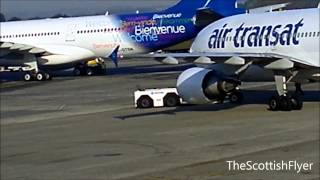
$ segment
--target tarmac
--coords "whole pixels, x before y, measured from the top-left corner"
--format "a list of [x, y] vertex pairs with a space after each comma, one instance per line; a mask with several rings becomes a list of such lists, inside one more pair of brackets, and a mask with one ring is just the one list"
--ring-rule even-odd
[[[294, 180], [319, 180], [319, 141], [320, 87], [318, 83], [304, 85], [305, 94], [304, 98], [305, 102], [303, 110], [287, 112], [272, 112], [268, 110], [267, 101], [275, 92], [274, 83], [243, 83], [243, 90], [246, 99], [243, 105], [219, 104], [192, 106], [185, 106], [173, 108], [134, 109], [133, 92], [138, 88], [156, 88], [174, 87], [176, 79], [181, 71], [191, 66], [189, 65], [165, 66], [151, 60], [127, 60], [120, 63], [120, 69], [110, 68], [107, 76], [83, 77], [61, 76], [47, 82], [24, 82], [18, 81], [1, 83], [1, 179], [8, 180], [147, 180]], [[243, 163], [250, 161], [258, 163], [295, 161], [299, 163], [313, 163], [312, 169], [298, 172], [294, 169], [288, 170], [237, 170], [229, 169], [228, 160]]]

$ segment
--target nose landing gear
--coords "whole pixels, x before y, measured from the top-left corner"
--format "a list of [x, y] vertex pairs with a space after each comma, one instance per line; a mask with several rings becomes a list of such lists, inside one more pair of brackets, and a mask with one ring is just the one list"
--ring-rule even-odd
[[274, 96], [270, 98], [269, 103], [269, 109], [273, 111], [286, 111], [297, 110], [301, 110], [303, 106], [303, 102], [299, 96], [297, 95], [293, 95], [291, 96]]

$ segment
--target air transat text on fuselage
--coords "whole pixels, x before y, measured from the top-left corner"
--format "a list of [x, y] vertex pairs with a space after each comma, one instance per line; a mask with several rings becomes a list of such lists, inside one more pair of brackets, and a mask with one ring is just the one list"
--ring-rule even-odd
[[238, 28], [234, 29], [235, 28], [228, 28], [228, 24], [224, 24], [224, 25], [221, 29], [217, 29], [213, 30], [212, 35], [209, 39], [208, 43], [208, 47], [211, 49], [225, 48], [226, 42], [228, 37], [230, 37], [232, 32], [235, 32], [232, 38], [234, 48], [247, 47], [260, 47], [265, 46], [288, 45], [286, 46], [293, 45], [298, 45], [299, 43], [298, 35], [299, 30], [304, 24], [302, 19], [295, 24], [277, 25], [255, 26], [245, 26], [245, 23], [241, 24]]

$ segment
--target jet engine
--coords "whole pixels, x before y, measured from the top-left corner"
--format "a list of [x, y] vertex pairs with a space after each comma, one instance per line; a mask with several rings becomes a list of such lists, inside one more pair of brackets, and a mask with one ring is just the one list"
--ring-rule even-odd
[[177, 81], [177, 89], [179, 93], [183, 100], [191, 104], [200, 104], [211, 103], [219, 98], [224, 97], [229, 93], [233, 91], [240, 85], [240, 81], [234, 78], [225, 76], [217, 71], [203, 68], [195, 67], [196, 68], [191, 68], [183, 72], [179, 77]]

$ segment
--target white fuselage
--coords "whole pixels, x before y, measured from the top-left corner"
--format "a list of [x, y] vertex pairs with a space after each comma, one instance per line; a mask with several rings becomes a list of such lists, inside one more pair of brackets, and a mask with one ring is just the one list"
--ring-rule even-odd
[[191, 48], [191, 52], [206, 53], [239, 53], [272, 54], [282, 56], [301, 64], [313, 67], [320, 67], [319, 52], [320, 31], [319, 24], [320, 9], [304, 9], [302, 10], [294, 10], [279, 12], [273, 12], [257, 14], [245, 14], [228, 17], [213, 23], [200, 32], [194, 42]]
[[[126, 49], [130, 48], [130, 53], [138, 53], [143, 51], [129, 40], [118, 23], [113, 16], [87, 16], [89, 17], [67, 18], [53, 19], [35, 20], [27, 21], [9, 22], [1, 23], [1, 35], [0, 42], [9, 42], [27, 45], [45, 49], [46, 50], [53, 54], [68, 54], [72, 55], [77, 54], [82, 54], [83, 57], [78, 60], [95, 57], [108, 57], [117, 46], [121, 44], [121, 49]], [[61, 62], [52, 62], [57, 64]]]

